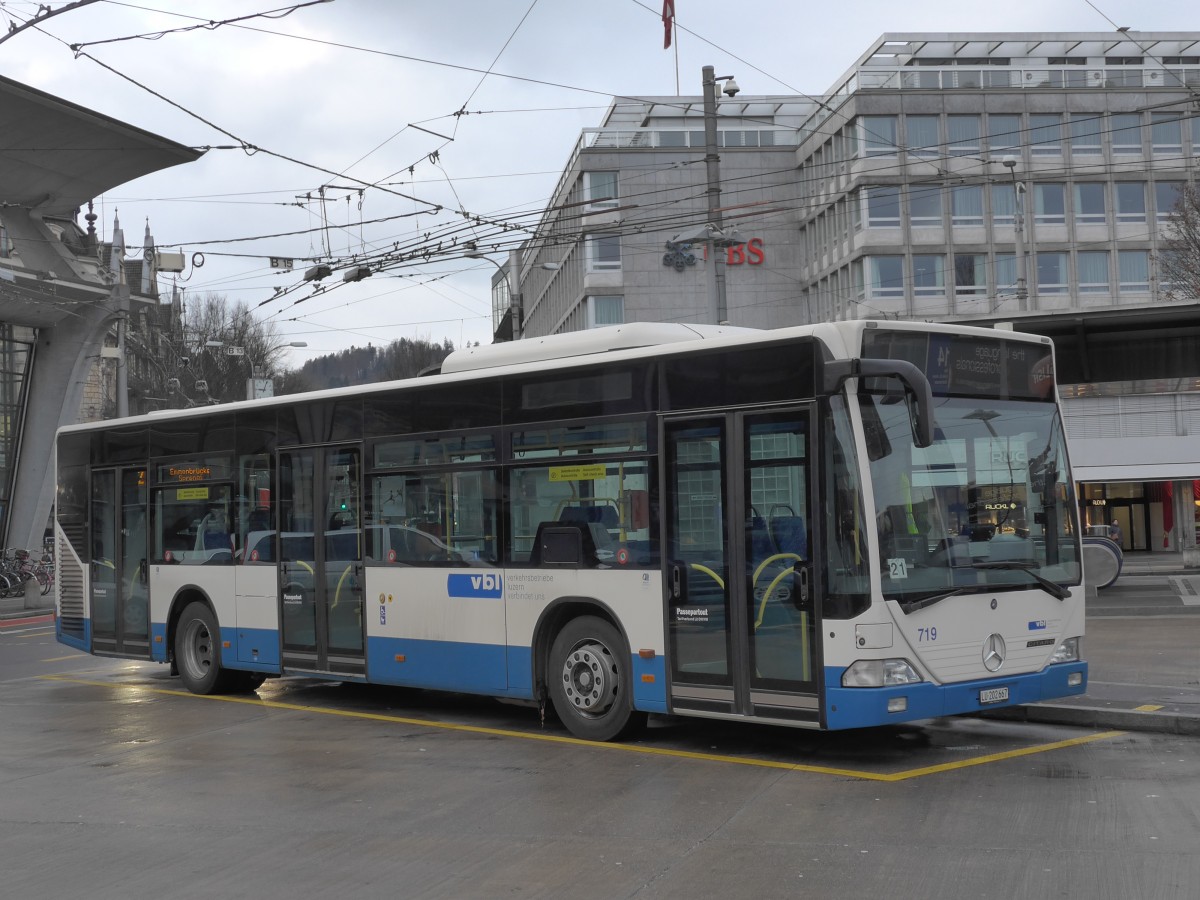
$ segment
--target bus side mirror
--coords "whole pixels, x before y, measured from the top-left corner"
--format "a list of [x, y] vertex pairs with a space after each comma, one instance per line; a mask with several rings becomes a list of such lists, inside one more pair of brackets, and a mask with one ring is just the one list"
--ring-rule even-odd
[[825, 394], [838, 392], [848, 378], [889, 377], [898, 379], [904, 387], [906, 402], [910, 403], [914, 444], [921, 448], [929, 447], [934, 442], [936, 426], [934, 419], [932, 387], [922, 371], [912, 363], [903, 360], [889, 359], [857, 359], [822, 361], [821, 386]]

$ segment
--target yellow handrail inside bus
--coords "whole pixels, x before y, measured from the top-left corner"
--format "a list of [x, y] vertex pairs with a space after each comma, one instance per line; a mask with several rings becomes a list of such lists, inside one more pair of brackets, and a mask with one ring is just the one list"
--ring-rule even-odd
[[715, 571], [708, 567], [698, 563], [691, 563], [689, 568], [705, 573], [714, 579], [723, 591], [725, 588], [725, 583], [721, 576]]

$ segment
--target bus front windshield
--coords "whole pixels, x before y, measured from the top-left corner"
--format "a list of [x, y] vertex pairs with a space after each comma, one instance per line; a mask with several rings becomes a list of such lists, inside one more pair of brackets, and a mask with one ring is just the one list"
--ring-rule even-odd
[[909, 404], [896, 395], [863, 394], [859, 396], [875, 503], [883, 595], [910, 611], [955, 594], [1025, 589], [1043, 590], [1061, 599], [1067, 595], [1063, 587], [1081, 583], [1081, 564], [1073, 487], [1069, 475], [1061, 419], [1055, 403], [952, 396], [935, 398], [935, 442], [925, 449], [914, 446]]

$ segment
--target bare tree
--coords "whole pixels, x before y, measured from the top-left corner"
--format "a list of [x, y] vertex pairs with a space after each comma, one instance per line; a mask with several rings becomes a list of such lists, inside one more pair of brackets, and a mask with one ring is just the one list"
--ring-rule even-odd
[[1159, 276], [1163, 296], [1169, 300], [1194, 300], [1200, 298], [1200, 187], [1194, 181], [1181, 184], [1176, 205], [1169, 215], [1161, 250], [1158, 255]]
[[281, 374], [281, 362], [286, 348], [273, 323], [260, 321], [252, 316], [249, 305], [239, 302], [231, 304], [224, 295], [210, 293], [190, 299], [186, 304], [183, 321], [190, 362], [188, 374], [193, 377], [199, 401], [220, 403], [246, 399], [248, 378], [273, 378]]

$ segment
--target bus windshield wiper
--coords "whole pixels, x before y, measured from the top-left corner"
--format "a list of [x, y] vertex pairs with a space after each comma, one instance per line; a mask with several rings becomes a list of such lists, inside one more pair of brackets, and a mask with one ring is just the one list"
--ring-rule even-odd
[[908, 614], [926, 608], [951, 597], [964, 594], [991, 591], [991, 586], [974, 584], [956, 587], [949, 590], [909, 600], [897, 598], [897, 602], [903, 613]]
[[981, 569], [1010, 570], [1024, 572], [1034, 579], [1045, 591], [1061, 601], [1066, 599], [1071, 595], [1068, 589], [1042, 576], [1030, 566], [1022, 563], [1011, 561], [980, 561], [972, 564], [972, 568]]

